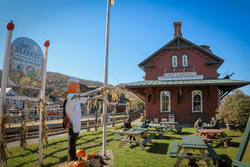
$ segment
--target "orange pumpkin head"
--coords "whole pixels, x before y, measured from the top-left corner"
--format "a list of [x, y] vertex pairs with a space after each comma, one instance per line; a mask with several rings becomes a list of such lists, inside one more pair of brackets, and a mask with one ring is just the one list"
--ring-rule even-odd
[[79, 157], [85, 157], [86, 153], [85, 154], [85, 150], [81, 149], [78, 149], [76, 152], [76, 156]]
[[75, 82], [71, 82], [68, 87], [68, 93], [74, 93], [78, 94], [80, 91], [80, 85], [79, 84]]
[[85, 166], [84, 162], [75, 161], [72, 166], [73, 167], [85, 167]]

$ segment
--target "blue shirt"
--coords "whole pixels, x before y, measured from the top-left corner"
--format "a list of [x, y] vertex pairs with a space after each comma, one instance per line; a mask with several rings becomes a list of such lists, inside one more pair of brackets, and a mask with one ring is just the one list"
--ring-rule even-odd
[[147, 128], [147, 124], [145, 122], [141, 122], [136, 126], [139, 128]]

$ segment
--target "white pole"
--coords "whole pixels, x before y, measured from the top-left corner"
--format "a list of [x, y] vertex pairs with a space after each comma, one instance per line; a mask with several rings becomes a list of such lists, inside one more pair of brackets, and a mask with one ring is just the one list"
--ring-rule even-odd
[[[14, 28], [14, 25], [11, 20], [11, 22], [7, 24], [7, 34], [5, 50], [4, 56], [3, 67], [2, 73], [1, 88], [0, 106], [0, 117], [4, 114], [2, 110], [2, 106], [4, 101], [3, 101], [6, 96], [6, 91], [8, 75], [8, 69], [10, 65], [9, 60], [10, 62], [10, 51], [12, 35], [12, 32]], [[2, 166], [2, 160], [0, 156], [1, 161], [0, 162], [0, 166]], [[0, 132], [0, 137], [1, 135], [1, 130]], [[1, 137], [0, 139], [1, 141]]]
[[[50, 44], [49, 41], [45, 41], [44, 44], [44, 58], [43, 63], [42, 80], [42, 88], [40, 96], [41, 100], [42, 98], [44, 103], [45, 101], [45, 94], [46, 76], [47, 64], [48, 48]], [[39, 124], [39, 165], [41, 166], [43, 163], [43, 151], [42, 134], [42, 124]], [[42, 120], [42, 102], [40, 102], [40, 123]]]
[[[105, 87], [108, 83], [108, 60], [109, 44], [109, 28], [110, 12], [110, 0], [107, 0], [107, 14], [106, 31], [106, 41], [105, 46], [106, 44], [105, 57], [105, 72], [104, 81], [104, 85]], [[107, 104], [106, 102], [107, 98], [107, 94], [105, 94], [103, 104], [103, 119], [104, 117], [103, 124], [103, 142], [102, 153], [105, 158], [106, 156], [106, 144], [107, 128]]]

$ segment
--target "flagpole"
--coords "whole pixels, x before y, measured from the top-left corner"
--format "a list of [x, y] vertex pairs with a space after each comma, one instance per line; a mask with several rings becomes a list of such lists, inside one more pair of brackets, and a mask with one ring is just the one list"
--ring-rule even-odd
[[[4, 111], [2, 111], [2, 107], [4, 104], [4, 99], [6, 96], [6, 90], [8, 78], [8, 69], [10, 65], [9, 61], [10, 61], [11, 42], [13, 30], [14, 29], [14, 25], [11, 20], [6, 26], [8, 31], [7, 32], [6, 44], [5, 49], [3, 65], [2, 76], [1, 85], [1, 89], [0, 106], [0, 118], [4, 113]], [[0, 155], [0, 166], [2, 166], [2, 163], [3, 161]], [[0, 137], [1, 135], [1, 130], [0, 128]], [[1, 141], [1, 137], [0, 139]]]
[[[105, 57], [105, 65], [104, 82], [104, 86], [108, 85], [108, 64], [109, 46], [109, 29], [110, 11], [110, 0], [107, 0], [107, 12], [106, 29], [106, 41], [105, 46], [106, 44]], [[106, 155], [106, 145], [107, 127], [107, 95], [105, 91], [105, 94], [103, 104], [103, 136], [102, 153], [104, 157], [108, 157]]]

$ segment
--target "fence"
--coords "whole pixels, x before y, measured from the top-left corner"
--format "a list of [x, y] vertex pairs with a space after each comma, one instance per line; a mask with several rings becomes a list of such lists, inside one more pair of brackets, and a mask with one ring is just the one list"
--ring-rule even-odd
[[[22, 140], [23, 136], [21, 124], [20, 124], [23, 120], [22, 116], [12, 116], [11, 119], [13, 123], [19, 123], [17, 124], [12, 124], [11, 128], [7, 127], [6, 126], [6, 131], [5, 133], [7, 137], [6, 136], [6, 140], [7, 144], [9, 142], [16, 141], [20, 140], [20, 145], [22, 148]], [[51, 136], [66, 133], [68, 132], [68, 130], [63, 128], [62, 124], [63, 120], [62, 119], [63, 115], [50, 115], [46, 117], [49, 121], [47, 123], [48, 128], [49, 126], [48, 136]], [[90, 128], [95, 128], [96, 131], [98, 129], [98, 127], [102, 127], [101, 120], [101, 119], [97, 117], [97, 114], [82, 114], [82, 116], [81, 129], [85, 129], [90, 132]], [[28, 131], [28, 135], [25, 139], [38, 138], [39, 136], [39, 121], [39, 116], [29, 116], [28, 119], [27, 125]], [[123, 123], [125, 120], [127, 115], [124, 111], [123, 113], [119, 113], [115, 114], [115, 119], [111, 114], [111, 119], [109, 124], [108, 125]], [[137, 119], [140, 118], [140, 111], [130, 112], [129, 117], [132, 121]], [[37, 123], [33, 123], [32, 125], [32, 121], [38, 122]]]

